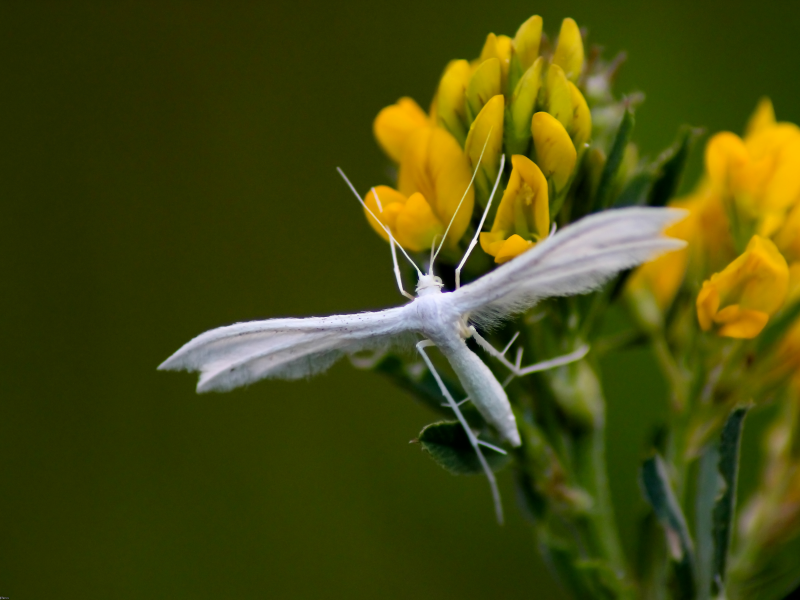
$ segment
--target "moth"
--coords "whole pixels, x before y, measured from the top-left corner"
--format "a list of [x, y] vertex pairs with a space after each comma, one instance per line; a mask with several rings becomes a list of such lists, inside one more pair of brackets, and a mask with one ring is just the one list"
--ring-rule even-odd
[[[502, 509], [494, 476], [481, 451], [481, 445], [505, 452], [477, 438], [467, 423], [425, 350], [434, 345], [446, 358], [474, 406], [507, 443], [516, 448], [522, 443], [506, 392], [487, 365], [464, 342], [471, 336], [488, 354], [499, 361], [517, 377], [577, 360], [587, 353], [584, 347], [569, 355], [523, 368], [518, 358], [514, 363], [480, 336], [476, 327], [491, 325], [529, 309], [543, 298], [583, 294], [597, 289], [617, 273], [686, 245], [683, 241], [664, 236], [664, 228], [686, 215], [679, 209], [638, 207], [610, 210], [590, 215], [548, 236], [531, 249], [472, 282], [460, 286], [460, 272], [474, 246], [489, 209], [488, 204], [474, 238], [456, 271], [456, 289], [448, 292], [432, 269], [436, 254], [432, 254], [427, 274], [417, 269], [416, 297], [404, 291], [395, 250], [396, 243], [388, 229], [396, 278], [401, 292], [411, 299], [407, 304], [386, 310], [311, 318], [282, 318], [240, 323], [210, 330], [187, 343], [159, 366], [160, 370], [200, 371], [197, 392], [225, 391], [268, 378], [299, 379], [323, 372], [340, 358], [367, 350], [379, 350], [413, 343], [434, 376], [443, 395], [465, 429], [492, 488], [498, 520], [502, 522]], [[340, 171], [366, 210], [360, 196]]]

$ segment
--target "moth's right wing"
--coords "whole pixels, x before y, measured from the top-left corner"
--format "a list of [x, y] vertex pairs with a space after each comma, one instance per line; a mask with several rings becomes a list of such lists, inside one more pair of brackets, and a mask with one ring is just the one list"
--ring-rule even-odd
[[672, 208], [633, 207], [605, 211], [588, 216], [564, 228], [521, 255], [506, 263], [484, 276], [446, 295], [460, 314], [467, 314], [477, 322], [489, 323], [526, 310], [543, 298], [581, 294], [597, 289], [617, 273], [652, 259], [661, 254], [684, 247], [686, 242], [665, 236], [663, 232], [667, 226], [686, 217], [686, 211]]
[[401, 341], [404, 336], [410, 336], [415, 329], [416, 313], [409, 305], [381, 311], [323, 317], [277, 319], [240, 323], [207, 331], [186, 344], [159, 366], [159, 370], [177, 370], [200, 371], [197, 392], [230, 390], [266, 378], [297, 379], [324, 371], [342, 356], [363, 350], [380, 349]]

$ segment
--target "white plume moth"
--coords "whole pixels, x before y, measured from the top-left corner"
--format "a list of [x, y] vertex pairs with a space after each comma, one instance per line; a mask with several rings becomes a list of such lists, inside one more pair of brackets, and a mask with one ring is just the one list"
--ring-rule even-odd
[[[471, 336], [489, 354], [503, 363], [513, 375], [519, 376], [572, 362], [586, 355], [585, 347], [563, 357], [522, 368], [519, 358], [513, 363], [478, 334], [472, 324], [489, 324], [527, 310], [543, 298], [581, 294], [593, 291], [620, 271], [684, 246], [685, 242], [664, 236], [663, 229], [684, 216], [685, 210], [639, 207], [609, 210], [588, 216], [558, 231], [524, 253], [469, 284], [460, 287], [460, 271], [477, 241], [491, 202], [491, 197], [477, 231], [456, 271], [456, 290], [447, 292], [432, 270], [435, 259], [444, 242], [443, 238], [425, 275], [418, 269], [417, 297], [410, 295], [403, 288], [395, 250], [396, 243], [387, 227], [399, 291], [412, 300], [405, 305], [380, 311], [322, 317], [274, 319], [241, 323], [211, 330], [191, 340], [160, 365], [159, 369], [200, 371], [197, 392], [225, 391], [266, 378], [299, 379], [327, 370], [338, 358], [365, 350], [379, 350], [392, 345], [417, 342], [415, 346], [436, 380], [442, 393], [463, 426], [490, 483], [498, 519], [502, 523], [502, 509], [494, 475], [482, 453], [481, 445], [505, 452], [476, 438], [424, 349], [434, 345], [444, 354], [474, 406], [513, 448], [522, 444], [506, 391], [487, 366], [464, 342]], [[367, 211], [371, 213], [348, 179], [340, 172]], [[503, 172], [503, 162], [492, 196]]]

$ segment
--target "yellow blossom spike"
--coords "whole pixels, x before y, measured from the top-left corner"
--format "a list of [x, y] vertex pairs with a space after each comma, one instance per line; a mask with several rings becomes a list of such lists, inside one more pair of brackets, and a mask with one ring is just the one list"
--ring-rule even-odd
[[571, 130], [573, 125], [573, 109], [572, 94], [569, 87], [569, 83], [561, 67], [555, 64], [551, 64], [547, 71], [545, 84], [546, 96], [546, 111], [560, 121], [566, 130]]
[[549, 211], [548, 184], [542, 172], [536, 164], [523, 155], [513, 155], [512, 160], [512, 172], [507, 186], [499, 205], [491, 231], [480, 234], [479, 242], [484, 251], [495, 257], [497, 263], [505, 262], [523, 252], [548, 235], [550, 224]]
[[531, 137], [530, 126], [532, 116], [535, 111], [537, 99], [541, 85], [542, 71], [544, 64], [544, 59], [539, 56], [525, 72], [517, 84], [509, 103], [509, 119], [506, 125], [506, 136], [507, 152], [514, 154], [522, 154], [527, 152]]
[[386, 107], [379, 112], [373, 123], [373, 132], [379, 144], [387, 155], [396, 162], [400, 162], [405, 144], [411, 134], [419, 128], [429, 126], [428, 117], [415, 101], [407, 96], [398, 100], [396, 104]]
[[573, 120], [571, 134], [574, 146], [579, 153], [591, 139], [592, 123], [591, 113], [585, 98], [575, 84], [568, 81], [573, 108]]
[[750, 118], [746, 127], [746, 137], [753, 135], [776, 124], [776, 119], [772, 101], [767, 97], [763, 97], [759, 102], [754, 112]]
[[696, 302], [698, 319], [701, 329], [708, 331], [715, 327], [718, 336], [749, 339], [759, 334], [769, 320], [783, 305], [788, 291], [789, 270], [785, 259], [771, 241], [756, 235], [752, 238], [745, 251], [722, 271], [713, 275], [704, 282]]
[[479, 168], [475, 180], [475, 184], [481, 205], [485, 206], [498, 173], [503, 143], [503, 125], [505, 106], [504, 96], [500, 93], [489, 100], [473, 122], [466, 140], [464, 151], [469, 159], [472, 169]]
[[499, 59], [495, 58], [491, 58], [480, 64], [473, 74], [466, 89], [467, 115], [470, 123], [474, 120], [485, 104], [492, 98], [497, 95], [502, 93], [501, 78], [501, 68]]
[[577, 24], [572, 18], [567, 18], [563, 20], [556, 48], [553, 59], [553, 64], [560, 66], [563, 70], [569, 80], [573, 82], [577, 81], [582, 71], [584, 59], [584, 49], [581, 34]]
[[535, 160], [547, 178], [553, 182], [557, 194], [565, 189], [573, 174], [577, 158], [577, 153], [570, 137], [563, 125], [553, 116], [545, 112], [538, 112], [533, 115], [531, 126], [531, 131], [534, 143]]
[[[473, 188], [469, 186], [472, 176], [472, 172], [468, 159], [454, 137], [442, 128], [437, 127], [418, 130], [407, 143], [398, 171], [398, 188], [401, 193], [409, 197], [417, 192], [421, 193], [438, 220], [446, 225], [456, 213], [445, 247], [455, 247], [469, 225], [473, 212], [475, 195]], [[464, 201], [456, 214], [463, 195]]]
[[521, 72], [526, 71], [534, 62], [538, 57], [542, 34], [542, 28], [543, 22], [540, 16], [534, 15], [522, 24], [517, 31], [513, 41], [514, 52], [519, 62]]
[[436, 97], [436, 106], [437, 122], [454, 136], [459, 144], [463, 145], [467, 135], [468, 127], [466, 104], [466, 90], [472, 75], [472, 70], [467, 60], [455, 60], [448, 65], [441, 79]]

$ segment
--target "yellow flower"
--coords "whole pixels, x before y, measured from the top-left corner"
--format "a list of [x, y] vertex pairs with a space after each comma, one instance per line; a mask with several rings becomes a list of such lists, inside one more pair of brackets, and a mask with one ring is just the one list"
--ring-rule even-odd
[[414, 100], [408, 97], [399, 98], [397, 103], [381, 110], [375, 119], [373, 125], [373, 132], [379, 144], [387, 155], [396, 162], [400, 162], [406, 143], [412, 134], [421, 128], [430, 127], [430, 121], [425, 113]]
[[447, 67], [440, 81], [436, 97], [437, 123], [446, 129], [458, 140], [459, 144], [463, 144], [466, 138], [468, 128], [466, 102], [466, 90], [472, 76], [472, 70], [467, 60], [453, 60]]
[[[409, 197], [387, 186], [377, 186], [374, 191], [370, 191], [364, 199], [365, 203], [372, 213], [378, 217], [382, 223], [390, 229], [392, 235], [399, 244], [408, 250], [419, 251], [430, 248], [434, 239], [442, 235], [445, 227], [433, 211], [430, 205], [421, 193], [414, 193]], [[388, 242], [389, 236], [376, 220], [366, 211], [364, 211], [372, 228]]]
[[503, 142], [504, 95], [496, 95], [485, 104], [470, 127], [464, 149], [473, 170], [478, 168], [475, 180], [475, 187], [478, 193], [479, 204], [485, 206], [499, 171], [499, 165]]
[[580, 31], [575, 21], [569, 17], [563, 20], [556, 49], [553, 58], [553, 64], [557, 65], [562, 68], [568, 79], [572, 82], [577, 81], [582, 71], [584, 59], [584, 49]]
[[539, 241], [548, 235], [550, 225], [547, 181], [538, 166], [525, 156], [515, 154], [511, 159], [513, 167], [511, 175], [497, 212], [491, 231], [480, 234], [480, 243], [485, 252], [495, 257], [495, 263], [504, 263], [532, 247]]
[[748, 126], [749, 134], [743, 139], [731, 132], [723, 132], [712, 137], [707, 144], [705, 159], [709, 179], [716, 192], [724, 198], [731, 198], [734, 202], [739, 219], [753, 223], [753, 229], [763, 236], [771, 236], [781, 224], [788, 209], [800, 199], [800, 128], [790, 123], [771, 123], [771, 108], [762, 103]]
[[556, 194], [564, 190], [571, 179], [576, 164], [577, 154], [572, 141], [566, 130], [559, 120], [547, 112], [538, 112], [533, 115], [531, 126], [531, 131], [534, 143], [535, 159], [547, 178], [553, 182]]
[[705, 332], [717, 326], [716, 332], [719, 336], [751, 339], [761, 332], [770, 318], [783, 305], [788, 289], [789, 270], [785, 260], [772, 241], [756, 235], [751, 240], [744, 253], [727, 266], [722, 272], [716, 273], [704, 282], [696, 302], [699, 324]]
[[[453, 223], [446, 242], [446, 247], [455, 247], [469, 226], [474, 206], [474, 189], [469, 186], [472, 174], [469, 161], [454, 137], [441, 127], [422, 128], [413, 134], [407, 143], [403, 157], [400, 163], [398, 177], [398, 191], [409, 198], [419, 191], [430, 206], [433, 214], [445, 228], [454, 216]], [[424, 247], [430, 248], [429, 241]]]

